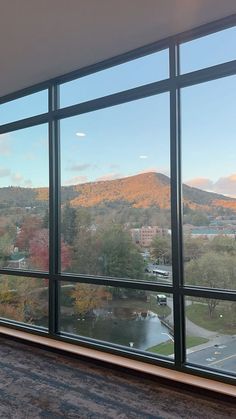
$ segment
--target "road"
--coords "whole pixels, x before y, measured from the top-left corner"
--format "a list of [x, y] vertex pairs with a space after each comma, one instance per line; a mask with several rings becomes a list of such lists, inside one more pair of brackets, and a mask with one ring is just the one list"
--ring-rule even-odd
[[211, 368], [221, 369], [227, 371], [231, 372], [236, 373], [236, 336], [232, 336], [227, 338], [224, 343], [212, 345], [211, 342], [207, 342], [209, 346], [203, 349], [191, 348], [188, 350], [187, 359], [188, 362]]
[[[217, 334], [217, 332], [207, 330], [197, 325], [186, 318], [186, 330], [188, 335], [193, 336], [204, 337], [210, 340], [206, 343], [187, 349], [187, 361], [196, 364], [213, 368], [225, 370], [231, 372], [236, 373], [236, 335], [229, 335]], [[173, 298], [167, 298], [167, 305], [171, 308], [172, 312], [166, 319], [173, 325]], [[193, 303], [190, 301], [186, 301], [187, 305]]]

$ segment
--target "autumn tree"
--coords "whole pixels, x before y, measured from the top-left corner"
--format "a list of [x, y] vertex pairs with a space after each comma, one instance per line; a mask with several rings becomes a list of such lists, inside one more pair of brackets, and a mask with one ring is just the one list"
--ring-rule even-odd
[[[30, 264], [32, 267], [43, 271], [48, 271], [49, 267], [49, 234], [47, 229], [42, 229], [37, 231], [32, 239], [29, 244]], [[70, 249], [62, 239], [61, 241], [61, 271], [65, 270], [69, 268], [71, 261], [70, 253]]]
[[85, 315], [90, 313], [94, 309], [103, 307], [111, 297], [111, 293], [106, 289], [106, 287], [89, 284], [76, 284], [75, 288], [71, 294], [74, 299], [74, 308], [76, 312], [80, 315]]
[[28, 252], [30, 244], [30, 242], [34, 236], [37, 231], [41, 229], [42, 222], [37, 216], [33, 216], [32, 215], [25, 217], [25, 219], [20, 228], [20, 231], [17, 237], [16, 242], [16, 247], [18, 247], [20, 251], [26, 251]]
[[47, 297], [45, 297], [45, 289], [47, 292], [47, 286], [39, 279], [34, 278], [16, 277], [5, 275], [1, 277], [0, 286], [0, 316], [9, 319], [30, 323], [35, 323], [33, 322], [47, 315], [48, 309]]

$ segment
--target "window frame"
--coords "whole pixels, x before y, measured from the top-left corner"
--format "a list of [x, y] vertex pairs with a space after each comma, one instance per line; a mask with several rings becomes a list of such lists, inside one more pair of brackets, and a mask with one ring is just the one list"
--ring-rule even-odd
[[[182, 371], [235, 384], [235, 375], [186, 363], [185, 338], [185, 307], [184, 300], [186, 296], [213, 298], [230, 301], [236, 301], [236, 290], [211, 289], [198, 286], [191, 286], [183, 284], [182, 193], [181, 164], [181, 135], [180, 92], [181, 88], [236, 74], [236, 60], [180, 75], [179, 55], [180, 44], [236, 25], [236, 14], [226, 18], [204, 25], [200, 27], [154, 43], [135, 50], [36, 85], [5, 96], [0, 98], [0, 106], [5, 103], [42, 90], [48, 89], [48, 112], [43, 114], [11, 122], [0, 126], [0, 135], [12, 131], [47, 123], [49, 136], [49, 256], [50, 264], [48, 273], [33, 271], [25, 271], [6, 269], [0, 269], [1, 274], [49, 279], [49, 331], [45, 332], [34, 326], [26, 326], [17, 322], [4, 319], [0, 319], [0, 325], [16, 328], [59, 340], [91, 347], [108, 352], [114, 353]], [[60, 177], [60, 120], [69, 117], [109, 107], [154, 95], [166, 92], [170, 94], [170, 130], [171, 188], [172, 248], [173, 284], [164, 284], [118, 278], [95, 277], [86, 275], [60, 273], [60, 195], [61, 184]], [[123, 348], [110, 344], [60, 332], [60, 281], [87, 283], [141, 289], [149, 291], [172, 293], [174, 301], [174, 334], [175, 360], [171, 361], [166, 358], [136, 352], [128, 348]], [[142, 86], [123, 91], [78, 104], [60, 108], [60, 84], [130, 61], [167, 48], [169, 49], [169, 78]]]

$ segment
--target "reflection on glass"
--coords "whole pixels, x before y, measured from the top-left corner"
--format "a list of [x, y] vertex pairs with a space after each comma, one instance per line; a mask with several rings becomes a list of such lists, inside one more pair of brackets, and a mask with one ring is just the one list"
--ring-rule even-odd
[[236, 87], [236, 76], [222, 79], [183, 89], [182, 94], [182, 149], [183, 153], [182, 168], [183, 177], [184, 221], [184, 247], [185, 283], [200, 286], [214, 288], [235, 289], [236, 280], [236, 186], [235, 153], [236, 149], [235, 142], [235, 111], [234, 107]]
[[236, 373], [236, 311], [236, 302], [225, 301], [213, 299], [186, 297], [186, 320], [187, 342], [187, 361], [194, 364], [223, 371], [227, 371], [231, 373]]
[[0, 317], [9, 320], [13, 320], [29, 324], [47, 327], [48, 311], [48, 281], [45, 279], [41, 279], [21, 277], [6, 275], [0, 275]]
[[3, 124], [30, 117], [44, 113], [48, 111], [48, 90], [44, 90], [39, 92], [29, 95], [23, 97], [0, 105], [0, 125]]
[[164, 79], [169, 78], [169, 59], [168, 50], [163, 50], [158, 52], [121, 64], [81, 78], [61, 85], [60, 95], [61, 107], [64, 107], [108, 95], [154, 82]]
[[161, 293], [149, 292], [141, 290], [120, 288], [88, 284], [62, 282], [61, 287], [61, 325], [62, 331], [128, 347], [161, 355], [169, 356], [173, 356], [174, 351], [173, 346], [173, 317], [172, 312], [173, 304], [172, 296]]
[[157, 96], [98, 111], [61, 121], [62, 183], [61, 196], [62, 206], [61, 227], [62, 237], [61, 270], [83, 274], [167, 282], [172, 281], [171, 252], [170, 191], [169, 166], [169, 98], [167, 94]]
[[0, 266], [5, 268], [14, 269], [34, 269], [43, 271], [48, 270], [48, 155], [48, 134], [46, 125], [39, 126], [20, 130], [6, 134], [0, 136], [0, 251]]
[[236, 58], [235, 44], [236, 40], [236, 26], [231, 28], [217, 32], [213, 34], [199, 38], [189, 42], [184, 43], [180, 45], [180, 54], [181, 74], [197, 70], [230, 61], [235, 60]]

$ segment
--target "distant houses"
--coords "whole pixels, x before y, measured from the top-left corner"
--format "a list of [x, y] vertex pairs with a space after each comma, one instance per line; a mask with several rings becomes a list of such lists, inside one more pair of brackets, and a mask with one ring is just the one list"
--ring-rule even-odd
[[199, 227], [195, 227], [189, 228], [189, 225], [188, 227], [188, 231], [185, 230], [190, 237], [195, 238], [204, 238], [210, 240], [211, 240], [218, 236], [223, 236], [232, 238], [236, 238], [236, 229], [234, 228], [222, 228]]

